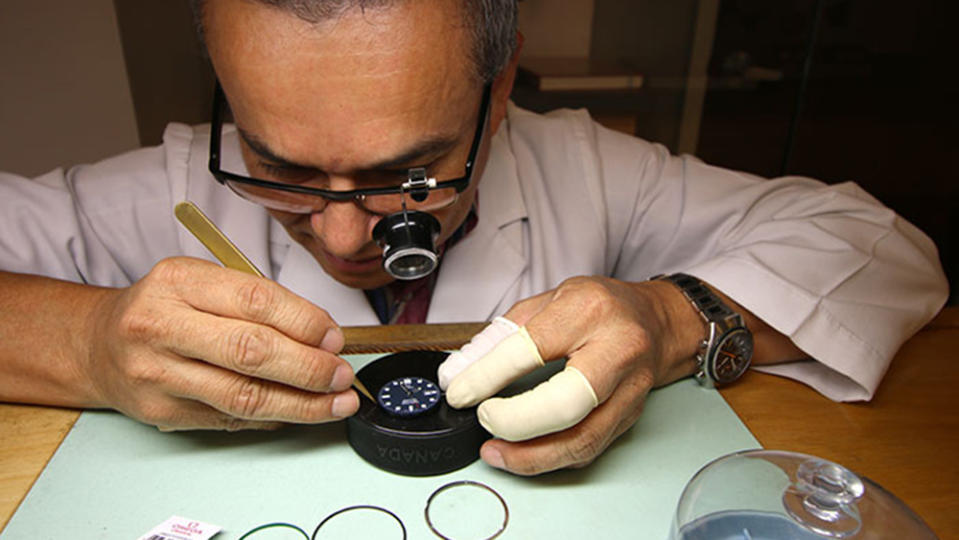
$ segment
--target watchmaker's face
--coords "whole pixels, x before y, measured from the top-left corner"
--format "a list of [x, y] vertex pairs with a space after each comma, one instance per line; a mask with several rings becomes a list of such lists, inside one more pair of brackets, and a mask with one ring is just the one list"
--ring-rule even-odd
[[[296, 182], [298, 178], [322, 177], [330, 190], [346, 190], [370, 187], [367, 178], [383, 178], [389, 173], [425, 165], [438, 180], [461, 177], [476, 125], [482, 86], [473, 76], [468, 58], [469, 39], [463, 28], [457, 0], [420, 0], [396, 3], [392, 7], [351, 11], [336, 19], [310, 24], [287, 12], [246, 0], [208, 0], [204, 22], [208, 49], [243, 138], [257, 142], [253, 147], [243, 142], [242, 155], [251, 176], [285, 182]], [[381, 267], [382, 252], [372, 239], [372, 229], [382, 216], [369, 213], [353, 203], [331, 203], [321, 212], [309, 216], [271, 211], [295, 240], [307, 248], [330, 276], [351, 287], [374, 288], [393, 280]], [[487, 153], [483, 144], [470, 188], [451, 206], [433, 213], [443, 226], [440, 241], [444, 241], [467, 216]], [[502, 118], [509, 89], [495, 93], [486, 142]]]

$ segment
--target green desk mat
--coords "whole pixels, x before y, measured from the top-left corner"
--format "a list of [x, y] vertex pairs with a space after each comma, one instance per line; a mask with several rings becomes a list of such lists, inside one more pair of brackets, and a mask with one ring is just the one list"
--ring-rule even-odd
[[[478, 463], [445, 475], [421, 478], [404, 477], [376, 469], [354, 454], [346, 440], [345, 423], [290, 427], [274, 432], [162, 432], [112, 412], [84, 411], [0, 536], [4, 540], [135, 540], [173, 514], [219, 525], [224, 529], [214, 540], [234, 540], [257, 525], [278, 521], [294, 523], [310, 533], [324, 517], [343, 507], [364, 504], [386, 507], [402, 518], [411, 540], [436, 538], [423, 519], [426, 501], [436, 488], [455, 480], [473, 480], [487, 484], [502, 495], [509, 507], [509, 524], [500, 539], [666, 539], [675, 506], [686, 482], [703, 465], [720, 455], [760, 445], [716, 391], [702, 388], [690, 379], [651, 392], [640, 420], [589, 467], [532, 477], [517, 477]], [[435, 499], [434, 519], [471, 533], [495, 532], [503, 514], [491, 496], [475, 488], [456, 488]], [[398, 526], [384, 514], [364, 511], [340, 515], [321, 530], [318, 538], [402, 538]], [[250, 540], [290, 540], [303, 538], [292, 530], [272, 529], [253, 535]], [[357, 369], [377, 356], [347, 357]]]

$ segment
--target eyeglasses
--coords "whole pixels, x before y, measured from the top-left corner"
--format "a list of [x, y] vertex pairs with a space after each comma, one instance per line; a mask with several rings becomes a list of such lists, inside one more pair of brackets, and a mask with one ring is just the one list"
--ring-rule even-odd
[[270, 209], [293, 213], [306, 214], [322, 212], [330, 201], [339, 202], [352, 201], [372, 213], [385, 215], [408, 210], [431, 211], [451, 206], [469, 185], [487, 120], [492, 86], [488, 83], [484, 88], [480, 104], [477, 123], [465, 166], [465, 172], [461, 177], [440, 181], [430, 177], [425, 167], [412, 168], [403, 173], [376, 181], [375, 187], [345, 191], [337, 191], [305, 185], [311, 183], [323, 183], [322, 179], [312, 179], [294, 184], [254, 178], [222, 170], [220, 166], [222, 128], [224, 112], [227, 105], [223, 90], [217, 80], [214, 93], [209, 156], [209, 169], [218, 182], [225, 185], [242, 197]]

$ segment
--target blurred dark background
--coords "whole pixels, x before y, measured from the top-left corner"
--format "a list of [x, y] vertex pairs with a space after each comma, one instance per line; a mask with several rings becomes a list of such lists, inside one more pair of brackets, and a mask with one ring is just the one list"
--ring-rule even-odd
[[697, 154], [707, 161], [764, 175], [801, 174], [832, 182], [853, 180], [934, 238], [951, 281], [953, 304], [959, 282], [959, 204], [959, 137], [957, 133], [959, 87], [950, 72], [956, 64], [955, 3], [930, 1], [849, 0], [787, 1], [726, 0], [722, 3], [709, 73], [718, 78], [735, 74], [739, 67], [734, 59], [743, 58], [754, 65], [783, 71], [780, 81], [760, 81], [748, 89], [716, 88], [707, 93]]
[[[675, 152], [690, 152], [711, 163], [770, 177], [788, 174], [813, 177], [831, 183], [853, 180], [934, 238], [952, 286], [951, 303], [957, 303], [959, 280], [959, 137], [959, 87], [953, 74], [958, 48], [955, 28], [959, 13], [954, 2], [931, 0], [900, 1], [880, 0], [735, 0], [678, 2], [665, 9], [661, 3], [595, 0], [591, 57], [615, 61], [645, 75], [645, 85], [638, 90], [597, 92], [545, 92], [520, 87], [513, 98], [531, 108], [543, 110], [557, 106], [585, 105], [601, 119], [619, 114], [636, 119], [630, 127], [638, 135], [664, 143]], [[699, 106], [698, 126], [689, 119]]]

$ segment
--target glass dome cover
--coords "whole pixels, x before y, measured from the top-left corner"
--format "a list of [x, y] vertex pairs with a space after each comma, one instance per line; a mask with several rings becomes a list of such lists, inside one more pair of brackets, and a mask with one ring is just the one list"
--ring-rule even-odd
[[680, 499], [671, 529], [671, 540], [754, 540], [777, 539], [793, 540], [909, 538], [920, 540], [937, 538], [922, 519], [897, 498], [867, 478], [859, 476], [840, 465], [809, 455], [785, 451], [749, 450], [721, 457], [703, 467], [688, 483]]

